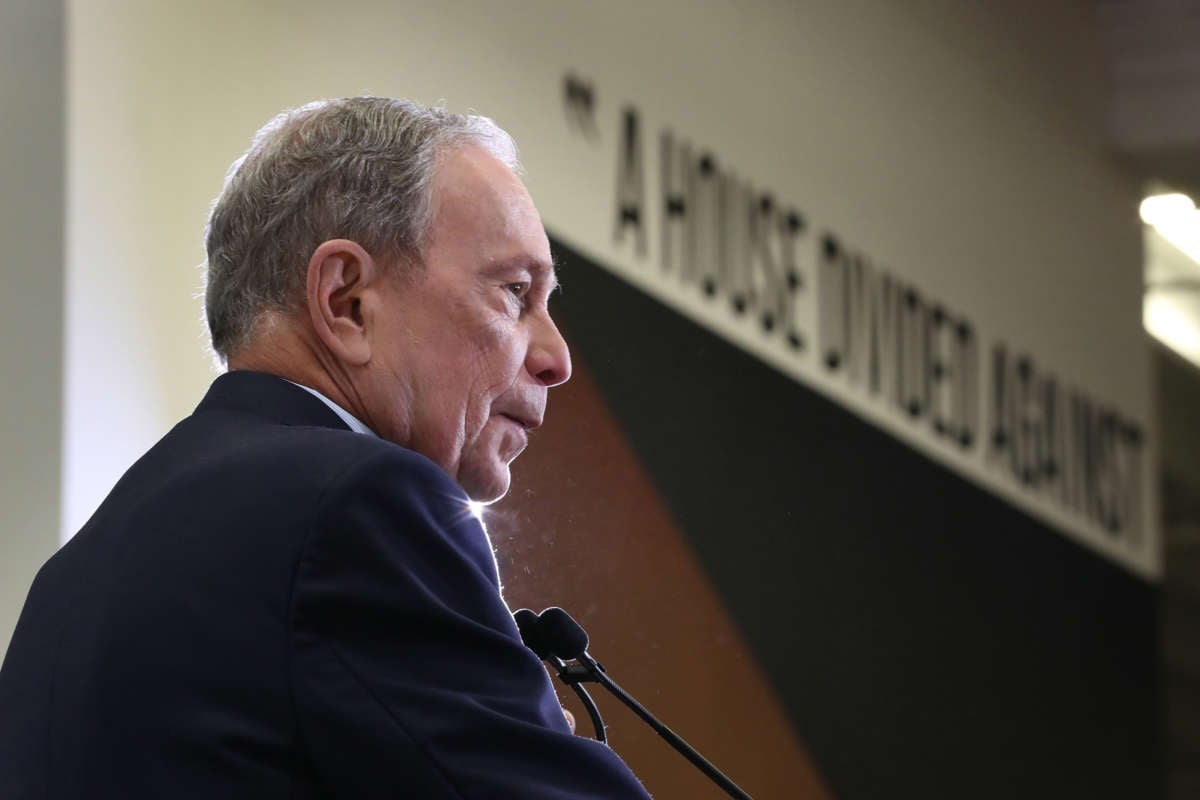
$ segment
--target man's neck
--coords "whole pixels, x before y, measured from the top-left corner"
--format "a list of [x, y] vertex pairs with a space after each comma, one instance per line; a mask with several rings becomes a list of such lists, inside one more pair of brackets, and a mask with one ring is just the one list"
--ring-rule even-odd
[[313, 391], [322, 399], [332, 403], [369, 430], [370, 421], [362, 408], [354, 401], [357, 395], [342, 365], [338, 363], [315, 341], [308, 341], [291, 326], [279, 321], [262, 324], [254, 335], [252, 343], [229, 355], [227, 364], [229, 371], [256, 371], [276, 376]]

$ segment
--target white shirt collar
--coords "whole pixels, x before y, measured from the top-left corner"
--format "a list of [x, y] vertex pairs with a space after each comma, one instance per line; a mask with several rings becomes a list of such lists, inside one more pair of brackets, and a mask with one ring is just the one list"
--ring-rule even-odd
[[374, 432], [362, 422], [333, 401], [320, 392], [307, 386], [290, 381], [288, 382], [310, 393], [326, 405], [353, 431], [362, 434], [377, 436]]

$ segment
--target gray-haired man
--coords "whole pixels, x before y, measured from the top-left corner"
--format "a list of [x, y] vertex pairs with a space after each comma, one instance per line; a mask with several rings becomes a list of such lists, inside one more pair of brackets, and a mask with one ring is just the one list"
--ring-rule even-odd
[[546, 309], [555, 280], [547, 238], [521, 180], [511, 139], [490, 121], [379, 97], [316, 103], [281, 114], [265, 126], [231, 171], [209, 219], [207, 309], [214, 349], [230, 366], [195, 411], [131, 468], [83, 530], [39, 572], [0, 675], [0, 770], [8, 797], [202, 797], [645, 798], [638, 781], [606, 746], [571, 735], [540, 662], [522, 645], [501, 597], [491, 548], [467, 501], [491, 502], [508, 491], [510, 463], [542, 420], [548, 390], [571, 375], [568, 350]]

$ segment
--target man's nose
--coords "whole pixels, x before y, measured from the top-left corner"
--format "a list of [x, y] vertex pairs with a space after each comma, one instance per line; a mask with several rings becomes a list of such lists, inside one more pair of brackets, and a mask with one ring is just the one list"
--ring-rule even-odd
[[553, 387], [566, 382], [570, 377], [572, 369], [569, 349], [559, 330], [549, 315], [545, 314], [537, 322], [527, 356], [527, 369], [534, 378], [547, 387]]

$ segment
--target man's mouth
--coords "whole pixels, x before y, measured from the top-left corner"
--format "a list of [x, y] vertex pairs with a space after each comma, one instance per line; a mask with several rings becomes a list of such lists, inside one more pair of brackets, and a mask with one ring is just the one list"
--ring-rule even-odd
[[526, 431], [534, 429], [541, 425], [541, 419], [531, 415], [526, 417], [504, 412], [500, 412], [499, 416], [508, 419], [516, 424]]

